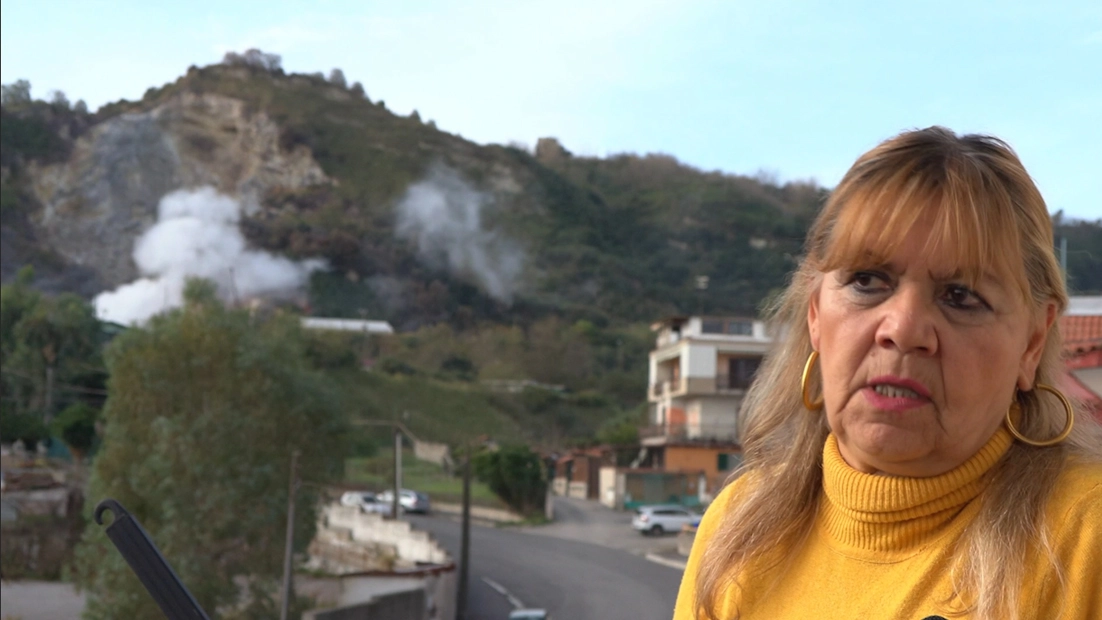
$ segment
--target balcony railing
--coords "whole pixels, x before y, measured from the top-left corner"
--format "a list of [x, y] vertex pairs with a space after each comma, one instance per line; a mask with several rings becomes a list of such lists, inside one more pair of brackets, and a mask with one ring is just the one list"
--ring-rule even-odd
[[684, 439], [687, 435], [687, 428], [685, 424], [671, 424], [669, 425], [653, 425], [640, 428], [638, 431], [640, 439], [644, 439], [654, 437], [667, 437], [677, 439]]
[[652, 425], [640, 428], [638, 432], [640, 440], [656, 437], [665, 437], [672, 440], [687, 441], [698, 443], [729, 442], [736, 441], [738, 436], [737, 428], [734, 422], [698, 425], [691, 425], [686, 423], [662, 425]]
[[651, 393], [653, 397], [660, 398], [663, 396], [686, 391], [686, 381], [682, 379], [674, 381], [660, 381], [651, 385]]
[[[690, 390], [689, 382], [683, 378], [677, 381], [660, 381], [650, 385], [650, 397], [655, 398], [672, 395], [683, 395]], [[738, 392], [748, 390], [753, 380], [740, 377], [732, 377], [727, 374], [714, 376], [715, 392]], [[708, 379], [704, 378], [699, 380], [695, 378], [691, 392], [711, 393], [707, 383]], [[704, 381], [704, 385], [696, 381]]]
[[740, 377], [732, 377], [727, 374], [716, 376], [716, 387], [717, 391], [739, 391], [748, 389], [752, 382], [752, 378], [748, 379]]

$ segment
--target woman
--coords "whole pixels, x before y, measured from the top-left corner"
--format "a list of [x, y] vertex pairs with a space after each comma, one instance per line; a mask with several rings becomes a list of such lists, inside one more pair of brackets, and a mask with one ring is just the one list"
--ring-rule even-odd
[[700, 525], [677, 601], [675, 620], [701, 619], [870, 618], [928, 619], [933, 617], [1102, 619], [1102, 434], [1094, 421], [1074, 408], [1056, 388], [1062, 369], [1057, 319], [1068, 302], [1061, 271], [1054, 257], [1051, 223], [1043, 199], [1013, 151], [1000, 140], [933, 128], [897, 135], [861, 157], [842, 180], [809, 232], [807, 254], [772, 314], [785, 337], [763, 367], [743, 406], [744, 468], [712, 504]]

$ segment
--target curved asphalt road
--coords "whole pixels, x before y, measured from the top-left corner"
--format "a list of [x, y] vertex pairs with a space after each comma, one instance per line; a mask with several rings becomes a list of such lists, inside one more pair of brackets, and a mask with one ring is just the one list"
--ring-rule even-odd
[[[595, 544], [545, 535], [536, 535], [513, 528], [491, 528], [472, 524], [468, 620], [503, 620], [513, 607], [505, 597], [483, 579], [488, 579], [502, 586], [526, 606], [547, 608], [554, 620], [670, 620], [682, 571], [651, 562], [636, 554]], [[460, 545], [460, 523], [450, 518], [409, 516], [415, 527], [430, 531], [457, 561]]]

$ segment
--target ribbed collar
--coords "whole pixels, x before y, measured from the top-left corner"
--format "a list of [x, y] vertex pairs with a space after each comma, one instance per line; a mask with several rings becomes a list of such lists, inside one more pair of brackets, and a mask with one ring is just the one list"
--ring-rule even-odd
[[820, 530], [838, 550], [857, 556], [873, 553], [881, 559], [887, 559], [884, 554], [900, 559], [917, 553], [932, 541], [954, 529], [954, 520], [980, 493], [986, 483], [984, 476], [1006, 452], [1013, 440], [1008, 431], [1001, 427], [974, 456], [958, 467], [939, 476], [923, 478], [910, 478], [868, 474], [853, 469], [841, 457], [835, 435], [829, 435], [824, 447], [823, 460], [824, 500], [820, 510]]

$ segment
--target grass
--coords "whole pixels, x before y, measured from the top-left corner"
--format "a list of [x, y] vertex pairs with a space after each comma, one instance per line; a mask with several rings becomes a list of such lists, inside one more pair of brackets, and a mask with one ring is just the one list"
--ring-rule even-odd
[[358, 370], [343, 370], [330, 374], [337, 382], [342, 398], [352, 412], [351, 420], [399, 420], [421, 440], [449, 443], [453, 446], [488, 438], [503, 442], [522, 442], [530, 438], [519, 421], [492, 401], [489, 394], [474, 385], [442, 382], [425, 377], [390, 376], [379, 372], [366, 373]]
[[[403, 450], [402, 463], [402, 487], [427, 493], [433, 502], [454, 503], [461, 503], [463, 482], [461, 475], [451, 475], [435, 464], [415, 459], [412, 450]], [[350, 458], [345, 461], [345, 482], [365, 486], [377, 491], [382, 491], [392, 487], [394, 470], [393, 449], [380, 449], [376, 456]], [[471, 485], [471, 500], [474, 505], [503, 509], [508, 508], [485, 484], [472, 478]]]

